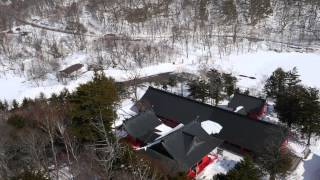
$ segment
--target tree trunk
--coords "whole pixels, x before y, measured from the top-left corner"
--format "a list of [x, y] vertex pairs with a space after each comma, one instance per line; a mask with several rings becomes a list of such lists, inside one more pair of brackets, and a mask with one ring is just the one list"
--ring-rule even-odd
[[307, 144], [309, 147], [311, 138], [312, 133], [310, 131], [308, 134], [308, 140]]
[[276, 178], [277, 177], [273, 174], [270, 174], [270, 176], [269, 180], [275, 180]]

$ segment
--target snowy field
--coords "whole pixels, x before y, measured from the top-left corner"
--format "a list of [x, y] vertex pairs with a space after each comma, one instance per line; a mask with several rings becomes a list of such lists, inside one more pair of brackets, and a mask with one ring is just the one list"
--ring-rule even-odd
[[239, 78], [239, 85], [247, 88], [256, 87], [263, 87], [262, 81], [269, 77], [274, 70], [279, 67], [283, 68], [285, 70], [290, 70], [294, 67], [297, 67], [303, 83], [307, 85], [316, 87], [320, 87], [320, 80], [317, 75], [319, 70], [320, 64], [320, 54], [296, 53], [298, 52], [287, 53], [265, 52], [260, 52], [248, 54], [236, 55], [232, 55], [226, 59], [216, 60], [216, 66], [221, 69], [228, 72], [232, 72], [238, 75], [244, 75], [257, 78], [255, 80], [247, 78]]
[[[228, 72], [231, 72], [238, 76], [239, 80], [238, 84], [240, 87], [261, 89], [263, 86], [263, 82], [276, 68], [281, 67], [287, 70], [297, 67], [303, 83], [311, 86], [320, 87], [320, 80], [317, 76], [318, 69], [320, 66], [320, 54], [294, 53], [286, 53], [266, 52], [260, 52], [247, 54], [235, 55], [221, 59], [215, 59], [213, 64], [207, 66], [213, 66]], [[36, 97], [40, 92], [44, 92], [48, 97], [54, 92], [58, 92], [65, 88], [73, 91], [80, 83], [84, 83], [91, 79], [93, 73], [86, 72], [77, 80], [71, 81], [66, 85], [59, 83], [52, 77], [48, 79], [48, 80], [37, 85], [29, 82], [25, 78], [15, 76], [8, 74], [5, 76], [0, 76], [0, 99], [5, 99], [9, 101], [15, 98], [20, 101], [25, 97]], [[127, 71], [111, 68], [105, 71], [107, 76], [111, 76], [117, 81], [124, 81], [129, 79], [133, 74], [137, 74], [141, 77], [153, 75], [166, 72], [181, 72], [185, 71], [190, 72], [194, 72], [198, 64], [195, 61], [193, 57], [181, 64], [174, 64], [168, 63], [137, 69], [134, 71]], [[86, 60], [86, 55], [80, 53], [69, 57], [64, 61], [69, 63], [64, 65], [64, 68], [75, 63], [84, 63]], [[257, 79], [252, 79], [240, 77], [239, 75], [243, 75], [255, 77]]]

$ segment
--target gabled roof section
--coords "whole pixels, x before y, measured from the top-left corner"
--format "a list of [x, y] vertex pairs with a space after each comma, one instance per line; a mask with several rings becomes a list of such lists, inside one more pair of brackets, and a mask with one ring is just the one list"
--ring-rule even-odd
[[125, 121], [124, 122], [124, 127], [129, 134], [133, 137], [142, 141], [146, 143], [152, 141], [159, 136], [154, 133], [153, 133], [155, 128], [161, 124], [161, 122], [157, 117], [153, 111], [145, 111], [136, 116], [133, 117]]
[[150, 149], [156, 151], [177, 161], [180, 166], [181, 170], [187, 170], [199, 161], [206, 155], [208, 154], [214, 149], [220, 145], [223, 141], [207, 134], [201, 127], [200, 123], [194, 121], [170, 134], [160, 139], [158, 144], [151, 146]]
[[179, 123], [188, 124], [196, 119], [200, 122], [207, 120], [211, 120], [220, 124], [223, 128], [220, 133], [213, 136], [256, 153], [262, 152], [269, 143], [278, 144], [279, 146], [283, 142], [287, 135], [287, 131], [282, 127], [266, 122], [254, 120], [246, 116], [223, 109], [202, 103], [180, 96], [157, 89], [150, 87], [138, 103], [132, 108], [141, 110], [152, 109], [157, 116], [177, 121]]
[[243, 106], [245, 111], [248, 113], [256, 112], [256, 113], [260, 111], [263, 107], [265, 105], [266, 101], [265, 99], [258, 98], [253, 96], [245, 95], [246, 94], [235, 93], [233, 97], [230, 101], [228, 105], [229, 108], [235, 109], [240, 106]]

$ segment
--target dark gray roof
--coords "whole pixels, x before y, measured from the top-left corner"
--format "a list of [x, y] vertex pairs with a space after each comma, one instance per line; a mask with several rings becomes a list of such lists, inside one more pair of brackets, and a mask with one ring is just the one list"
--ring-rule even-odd
[[223, 142], [223, 141], [207, 134], [202, 128], [200, 122], [193, 121], [187, 125], [160, 139], [159, 143], [155, 145], [149, 149], [157, 152], [161, 154], [177, 161], [179, 165], [179, 169], [182, 171], [186, 171], [202, 159], [205, 155], [209, 154], [209, 153]]
[[60, 71], [60, 73], [69, 74], [70, 74], [81, 69], [84, 65], [82, 64], [78, 64], [80, 63], [76, 64], [70, 66], [65, 69]]
[[156, 134], [154, 132], [155, 127], [160, 126], [161, 122], [154, 113], [155, 112], [149, 111], [145, 111], [136, 116], [124, 121], [124, 127], [129, 134], [133, 137], [142, 141], [145, 143], [153, 141], [156, 138], [160, 136]]
[[233, 98], [230, 101], [228, 105], [229, 108], [235, 109], [240, 106], [243, 106], [245, 110], [247, 113], [254, 112], [259, 112], [265, 104], [267, 100], [259, 98], [243, 94], [237, 93], [235, 93]]
[[183, 97], [160, 90], [150, 87], [141, 99], [132, 109], [134, 110], [141, 109], [139, 110], [151, 109], [155, 112], [157, 116], [176, 121], [180, 123], [187, 124], [198, 118], [199, 121], [210, 120], [217, 122], [223, 127], [222, 131], [217, 135], [214, 136], [218, 138], [256, 153], [264, 150], [264, 148], [268, 143], [279, 144], [283, 141], [286, 136], [286, 130], [280, 126], [265, 122], [255, 120], [240, 114], [216, 107], [205, 104]]

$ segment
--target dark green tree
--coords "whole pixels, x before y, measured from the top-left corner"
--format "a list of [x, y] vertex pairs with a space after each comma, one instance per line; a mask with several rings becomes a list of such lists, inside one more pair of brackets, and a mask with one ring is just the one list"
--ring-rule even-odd
[[302, 96], [302, 108], [301, 115], [299, 123], [299, 127], [302, 133], [306, 134], [308, 138], [308, 140], [307, 144], [310, 145], [310, 141], [312, 134], [320, 134], [320, 109], [319, 94], [319, 90], [315, 88], [309, 88], [311, 87], [307, 88], [306, 88]]
[[275, 109], [278, 115], [280, 121], [287, 124], [287, 125], [291, 129], [292, 125], [296, 125], [298, 124], [302, 114], [303, 109], [302, 108], [302, 95], [306, 89], [302, 86], [298, 86], [296, 87], [291, 89], [287, 91], [287, 92], [277, 96], [276, 99]]
[[195, 80], [188, 83], [189, 91], [190, 92], [189, 97], [192, 97], [194, 99], [202, 101], [200, 102], [205, 102], [206, 99], [209, 95], [209, 87], [207, 83], [205, 81], [201, 80]]
[[302, 85], [300, 85], [301, 80], [299, 79], [299, 75], [297, 69], [295, 68], [287, 72], [285, 72], [279, 68], [273, 74], [267, 81], [265, 88], [266, 93], [270, 97], [274, 97], [276, 100], [275, 110], [276, 110], [278, 114], [279, 120], [287, 124], [290, 129], [293, 125], [297, 125], [299, 122], [302, 110], [302, 96], [306, 90]]
[[236, 87], [237, 78], [233, 76], [232, 75], [232, 74], [223, 73], [222, 76], [224, 87], [225, 91], [227, 96], [229, 97], [233, 94], [234, 94]]
[[58, 96], [59, 102], [62, 102], [60, 103], [68, 101], [70, 99], [71, 95], [68, 89], [64, 88], [60, 93]]
[[9, 117], [7, 123], [12, 126], [18, 129], [24, 128], [26, 124], [26, 119], [23, 117], [19, 115], [13, 115]]
[[4, 111], [5, 109], [4, 103], [0, 100], [0, 111]]
[[207, 76], [209, 79], [209, 97], [213, 99], [214, 99], [216, 106], [223, 98], [223, 93], [222, 95], [223, 89], [223, 82], [222, 75], [219, 71], [215, 69], [211, 69], [207, 74]]
[[298, 73], [298, 71], [296, 67], [294, 67], [294, 68], [286, 73], [287, 74], [286, 78], [286, 82], [287, 88], [290, 88], [288, 89], [296, 87], [301, 81], [299, 78], [300, 76]]
[[24, 108], [28, 107], [29, 105], [33, 103], [33, 100], [29, 98], [24, 98], [21, 104], [21, 107]]
[[14, 99], [12, 102], [12, 106], [13, 110], [20, 108], [19, 107], [19, 103]]
[[255, 165], [250, 157], [245, 157], [245, 158], [235, 165], [235, 167], [229, 171], [226, 175], [222, 174], [218, 174], [215, 178], [217, 180], [259, 180], [262, 175], [262, 174], [257, 166]]
[[85, 84], [80, 85], [72, 96], [71, 98], [72, 108], [72, 114], [71, 112], [72, 119], [71, 130], [76, 137], [83, 141], [94, 141], [99, 139], [99, 133], [95, 125], [102, 122], [107, 132], [111, 134], [111, 126], [114, 121], [116, 117], [115, 108], [117, 104], [118, 100], [118, 96], [116, 87], [113, 79], [105, 77], [105, 75], [101, 72], [95, 72], [93, 80]]
[[9, 105], [7, 101], [6, 100], [3, 102], [4, 110], [7, 111], [9, 110]]
[[285, 92], [287, 75], [287, 71], [286, 73], [282, 68], [277, 68], [267, 80], [265, 85], [264, 90], [268, 97], [276, 98], [277, 95], [282, 94]]

